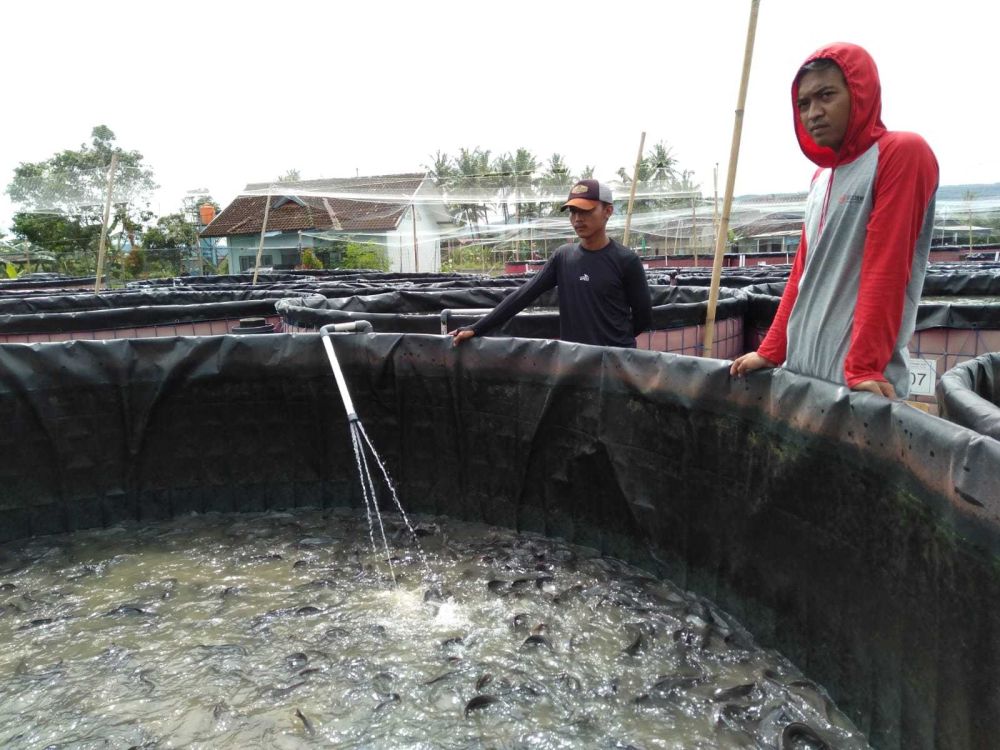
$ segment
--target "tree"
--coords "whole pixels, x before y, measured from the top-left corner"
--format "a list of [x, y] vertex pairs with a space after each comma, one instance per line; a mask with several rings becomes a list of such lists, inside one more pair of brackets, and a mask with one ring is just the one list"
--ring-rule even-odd
[[[638, 165], [638, 178], [637, 182], [656, 192], [668, 194], [653, 198], [635, 200], [634, 211], [638, 212], [677, 207], [688, 204], [691, 199], [687, 196], [672, 196], [668, 193], [693, 192], [697, 191], [699, 186], [692, 181], [693, 171], [678, 171], [678, 161], [664, 141], [660, 141], [644, 154]], [[620, 167], [617, 172], [624, 186], [630, 186], [633, 178], [633, 170], [628, 170], [624, 167]]]
[[277, 177], [277, 182], [282, 183], [297, 182], [301, 179], [299, 170], [294, 168], [286, 171], [285, 174]]
[[439, 189], [449, 189], [455, 175], [455, 171], [453, 166], [451, 157], [439, 150], [432, 156], [432, 165], [422, 167], [429, 172], [432, 180]]
[[346, 243], [341, 261], [337, 267], [352, 269], [363, 269], [381, 271], [389, 271], [389, 262], [384, 248], [374, 243], [361, 243], [350, 241]]
[[[561, 154], [555, 152], [549, 159], [539, 179], [539, 185], [545, 188], [545, 192], [560, 196], [564, 196], [553, 203], [548, 204], [546, 215], [553, 215], [558, 214], [565, 199], [565, 195], [574, 181], [572, 173]], [[541, 213], [541, 206], [538, 211]]]
[[112, 210], [107, 233], [112, 237], [117, 231], [119, 249], [127, 236], [134, 246], [135, 232], [153, 216], [148, 206], [150, 195], [156, 188], [152, 171], [143, 164], [143, 155], [137, 151], [126, 151], [115, 143], [115, 134], [107, 127], [101, 124], [92, 130], [91, 144], [82, 144], [78, 150], [65, 150], [42, 162], [22, 163], [15, 169], [14, 178], [5, 190], [18, 209], [13, 226], [15, 234], [54, 254], [72, 254], [77, 262], [96, 252], [107, 191], [108, 170], [114, 154], [119, 158], [113, 177]]
[[146, 230], [143, 236], [143, 243], [147, 249], [159, 249], [185, 247], [190, 249], [196, 246], [198, 238], [196, 228], [187, 214], [178, 212], [159, 217], [155, 226]]
[[460, 201], [449, 204], [449, 210], [455, 218], [464, 220], [472, 227], [474, 235], [478, 228], [480, 215], [484, 220], [489, 216], [484, 188], [490, 188], [496, 185], [491, 167], [489, 150], [483, 151], [478, 146], [473, 149], [460, 148], [458, 156], [453, 158], [438, 150], [432, 158], [432, 165], [423, 167], [430, 173], [436, 186], [444, 192], [457, 191], [463, 195], [483, 193], [485, 198], [481, 201]]
[[301, 267], [305, 269], [322, 269], [323, 265], [312, 249], [308, 248], [302, 249], [301, 258]]

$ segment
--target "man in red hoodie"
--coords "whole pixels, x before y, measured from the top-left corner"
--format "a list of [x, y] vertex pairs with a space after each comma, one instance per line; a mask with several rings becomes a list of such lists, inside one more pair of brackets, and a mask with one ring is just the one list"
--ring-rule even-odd
[[795, 130], [801, 150], [818, 166], [807, 199], [800, 246], [775, 318], [759, 349], [734, 360], [730, 372], [735, 376], [783, 364], [786, 369], [888, 397], [906, 397], [909, 387], [907, 344], [912, 336], [929, 250], [938, 177], [937, 161], [926, 142], [915, 133], [887, 131], [881, 119], [881, 88], [875, 63], [866, 51], [855, 45], [839, 43], [822, 48], [809, 57], [798, 72], [791, 88]]

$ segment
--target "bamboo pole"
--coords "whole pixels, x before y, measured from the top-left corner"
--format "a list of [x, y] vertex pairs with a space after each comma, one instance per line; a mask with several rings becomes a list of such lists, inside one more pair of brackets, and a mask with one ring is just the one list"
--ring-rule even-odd
[[752, 57], [759, 6], [760, 0], [751, 0], [751, 6], [737, 107], [735, 111], [733, 133], [722, 214], [716, 239], [715, 252], [704, 338], [703, 356], [712, 357], [715, 318], [721, 275], [721, 270], [728, 232], [728, 226], [733, 196], [741, 136], [745, 102]]
[[105, 205], [104, 207], [102, 227], [99, 244], [97, 266], [95, 285], [95, 294], [99, 294], [101, 289], [105, 256], [113, 188], [114, 174], [117, 166], [118, 158], [118, 153], [113, 153], [110, 165], [108, 170]]
[[412, 219], [413, 248], [414, 250], [414, 272], [419, 274], [419, 258], [418, 249], [417, 226], [417, 217], [415, 204], [411, 203]]
[[646, 132], [642, 130], [636, 163], [634, 169], [629, 200], [627, 208], [622, 244], [628, 248], [631, 221], [640, 167], [641, 165]]
[[698, 247], [695, 241], [696, 221], [696, 209], [694, 196], [691, 200], [692, 219], [691, 232], [691, 248], [693, 249], [694, 267], [697, 268], [699, 264], [698, 255]]
[[718, 239], [719, 218], [718, 191], [718, 163], [716, 163], [713, 172], [714, 193], [713, 214], [713, 248]]
[[264, 246], [266, 229], [268, 220], [271, 201], [270, 198], [270, 191], [268, 190], [266, 197], [265, 209], [260, 236], [258, 248], [255, 261], [254, 272], [252, 281], [252, 285], [256, 285], [262, 256], [262, 251]]

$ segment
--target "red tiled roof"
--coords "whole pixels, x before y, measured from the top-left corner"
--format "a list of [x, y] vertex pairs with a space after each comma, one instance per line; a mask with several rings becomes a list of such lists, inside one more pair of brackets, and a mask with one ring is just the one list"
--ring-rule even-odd
[[[331, 230], [346, 231], [389, 231], [395, 229], [408, 206], [405, 197], [413, 195], [424, 180], [424, 173], [405, 174], [350, 178], [300, 181], [292, 183], [251, 183], [244, 188], [247, 192], [271, 190], [271, 208], [268, 214], [267, 231]], [[261, 233], [267, 197], [263, 195], [241, 195], [225, 208], [200, 235], [207, 237]], [[322, 193], [334, 194], [373, 195], [373, 199], [336, 197], [322, 197]], [[294, 196], [299, 200], [281, 200], [286, 196]], [[386, 200], [377, 200], [381, 194]]]

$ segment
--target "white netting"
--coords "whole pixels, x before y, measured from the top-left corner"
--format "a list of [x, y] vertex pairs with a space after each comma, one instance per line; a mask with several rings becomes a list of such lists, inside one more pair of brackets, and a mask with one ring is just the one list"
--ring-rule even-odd
[[[487, 247], [568, 241], [575, 236], [565, 215], [558, 210], [568, 195], [568, 185], [539, 185], [526, 178], [523, 185], [496, 186], [492, 175], [477, 180], [465, 178], [468, 185], [438, 188], [428, 179], [419, 190], [412, 190], [413, 177], [383, 177], [254, 185], [240, 194], [246, 196], [293, 196], [310, 201], [347, 201], [370, 206], [363, 211], [366, 219], [391, 218], [409, 206], [434, 206], [452, 219], [434, 231], [422, 229], [416, 233], [419, 240], [470, 243]], [[696, 191], [677, 191], [656, 180], [637, 183], [630, 225], [630, 244], [664, 252], [703, 252], [713, 249], [723, 201]], [[734, 200], [728, 225], [733, 237], [797, 235], [804, 213], [805, 193], [741, 197]], [[939, 235], [972, 230], [976, 239], [992, 236], [989, 230], [1000, 218], [1000, 195], [969, 193], [961, 197], [939, 197], [937, 201], [935, 224]], [[619, 181], [608, 182], [615, 196], [616, 212], [608, 224], [609, 232], [617, 237], [624, 230], [630, 186]], [[379, 244], [386, 243], [386, 232], [302, 231], [303, 236], [326, 240], [345, 238]], [[410, 192], [399, 189], [406, 184]], [[1000, 236], [999, 228], [991, 233]]]
[[[45, 163], [31, 175], [20, 175], [10, 186], [15, 189], [11, 196], [17, 212], [36, 214], [51, 214], [72, 217], [101, 216], [108, 194], [109, 166], [89, 168], [53, 168]], [[149, 170], [118, 164], [111, 181], [111, 205], [119, 206], [144, 202], [148, 199], [149, 188], [156, 185], [145, 184], [149, 176]]]

